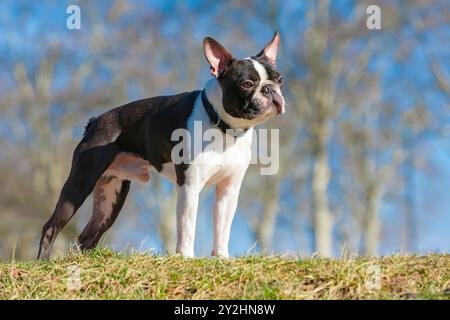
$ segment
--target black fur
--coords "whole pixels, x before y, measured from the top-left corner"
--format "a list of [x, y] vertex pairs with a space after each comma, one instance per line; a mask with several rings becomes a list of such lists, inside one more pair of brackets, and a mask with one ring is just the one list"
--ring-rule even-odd
[[[95, 118], [91, 118], [86, 126], [84, 135], [74, 152], [70, 174], [62, 189], [58, 202], [52, 216], [43, 228], [38, 257], [40, 259], [45, 259], [49, 257], [51, 247], [58, 233], [71, 218], [93, 190], [99, 178], [112, 162], [119, 152], [130, 152], [140, 155], [160, 172], [164, 163], [171, 162], [171, 150], [178, 141], [171, 141], [171, 135], [174, 130], [180, 128], [187, 129], [187, 120], [192, 112], [195, 100], [199, 95], [200, 91], [193, 91], [170, 96], [160, 96], [136, 101], [113, 109]], [[124, 182], [125, 184], [118, 198], [117, 209], [112, 213], [111, 224], [115, 219], [121, 206], [122, 206], [129, 188], [129, 182]], [[88, 248], [98, 241], [97, 236], [91, 234], [90, 229], [86, 229], [81, 240], [83, 245]], [[176, 165], [177, 183], [181, 185], [184, 183], [184, 173], [188, 166], [187, 164]]]

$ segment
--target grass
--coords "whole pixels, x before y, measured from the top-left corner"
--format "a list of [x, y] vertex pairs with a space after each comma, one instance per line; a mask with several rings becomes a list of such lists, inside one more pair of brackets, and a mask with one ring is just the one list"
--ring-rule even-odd
[[423, 256], [404, 256], [398, 255], [379, 258], [356, 258], [326, 259], [314, 257], [305, 259], [298, 259], [276, 256], [251, 256], [232, 259], [219, 259], [205, 258], [187, 259], [177, 256], [162, 257], [139, 253], [123, 254], [115, 253], [108, 249], [98, 249], [88, 253], [73, 253], [66, 257], [47, 262], [13, 262], [0, 264], [0, 299], [413, 299], [450, 299], [450, 254], [434, 254]]

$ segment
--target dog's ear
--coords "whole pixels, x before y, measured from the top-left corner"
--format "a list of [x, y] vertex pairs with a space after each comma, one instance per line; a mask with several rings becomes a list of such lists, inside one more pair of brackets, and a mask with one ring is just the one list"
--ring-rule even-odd
[[218, 42], [210, 37], [206, 37], [203, 41], [203, 48], [205, 56], [211, 68], [211, 72], [215, 77], [219, 77], [219, 76], [231, 63], [234, 59], [233, 55]]
[[277, 30], [274, 35], [272, 39], [266, 46], [257, 56], [257, 57], [262, 58], [266, 60], [270, 63], [275, 66], [276, 64], [276, 59], [278, 48], [279, 43], [280, 35], [279, 31]]

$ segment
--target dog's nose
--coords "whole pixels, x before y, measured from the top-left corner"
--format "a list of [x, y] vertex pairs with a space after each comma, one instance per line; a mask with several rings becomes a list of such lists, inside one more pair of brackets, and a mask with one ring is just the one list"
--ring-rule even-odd
[[269, 84], [262, 86], [261, 92], [265, 95], [270, 95], [274, 90], [273, 85]]

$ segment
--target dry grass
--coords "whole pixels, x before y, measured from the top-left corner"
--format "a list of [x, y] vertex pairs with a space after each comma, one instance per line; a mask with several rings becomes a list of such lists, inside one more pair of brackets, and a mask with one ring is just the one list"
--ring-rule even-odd
[[[135, 253], [126, 255], [113, 252], [107, 249], [101, 249], [85, 254], [74, 253], [65, 258], [61, 258], [50, 262], [36, 262], [0, 264], [0, 299], [411, 299], [449, 299], [450, 277], [450, 254], [433, 254], [425, 256], [391, 256], [382, 258], [328, 259], [313, 258], [297, 259], [274, 256], [270, 257], [252, 256], [226, 260], [206, 258], [196, 259], [184, 259], [178, 256], [162, 257]], [[70, 284], [78, 284], [73, 265], [80, 270], [80, 288], [70, 289]]]

